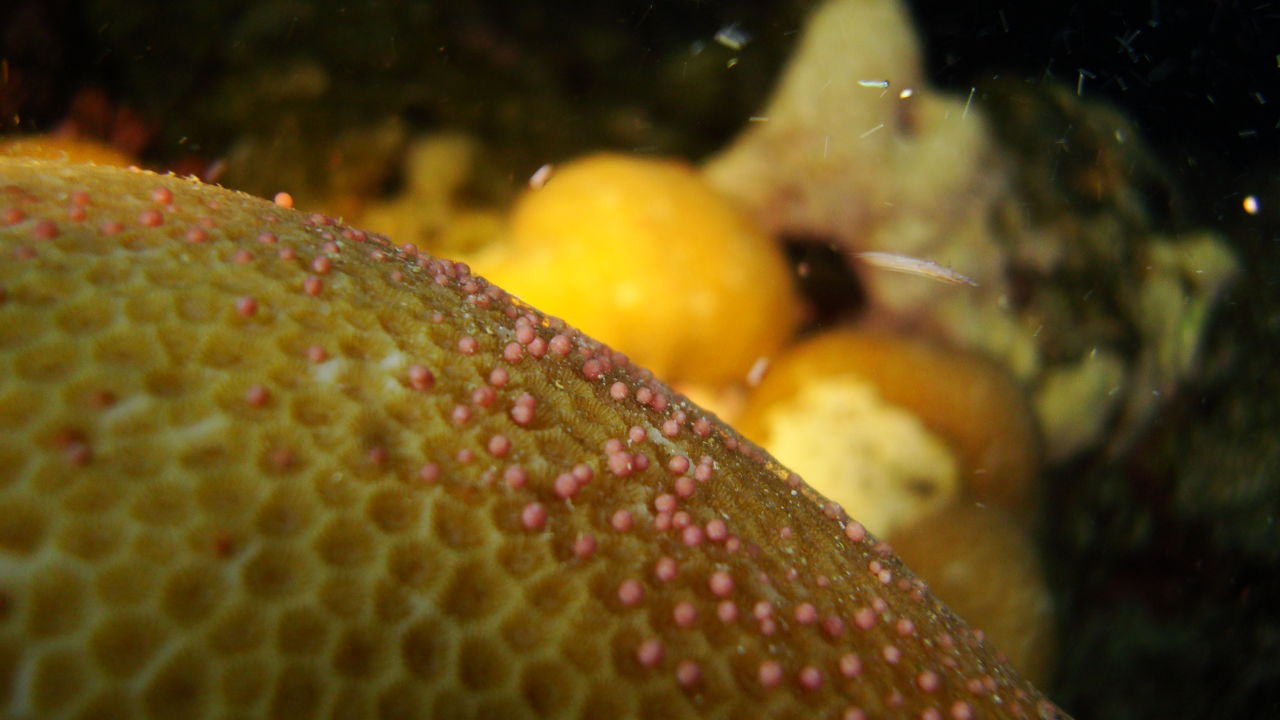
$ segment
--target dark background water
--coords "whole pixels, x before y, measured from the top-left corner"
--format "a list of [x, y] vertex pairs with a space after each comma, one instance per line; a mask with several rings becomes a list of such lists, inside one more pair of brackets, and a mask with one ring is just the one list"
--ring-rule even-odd
[[[1123, 109], [1150, 144], [1177, 192], [1152, 211], [1174, 234], [1205, 225], [1223, 234], [1242, 260], [1243, 275], [1218, 307], [1206, 342], [1203, 367], [1122, 457], [1089, 454], [1046, 472], [1050, 494], [1043, 543], [1059, 607], [1062, 644], [1059, 675], [1050, 693], [1079, 718], [1280, 716], [1280, 373], [1275, 369], [1280, 331], [1280, 7], [1276, 2], [953, 2], [914, 0], [912, 10], [922, 33], [931, 80], [962, 93], [998, 78], [1032, 87], [1055, 82]], [[384, 115], [399, 114], [416, 129], [467, 128], [508, 159], [512, 189], [541, 161], [602, 147], [701, 157], [723, 144], [761, 103], [797, 35], [808, 3], [727, 1], [426, 3], [229, 1], [150, 4], [107, 0], [9, 0], [0, 3], [0, 133], [49, 130], [73, 117], [99, 136], [125, 145], [155, 167], [207, 166], [249, 135], [271, 149], [283, 116], [304, 137], [320, 138]], [[712, 41], [716, 30], [733, 23], [753, 35], [737, 54]], [[293, 71], [274, 91], [255, 92], [263, 77]], [[1256, 216], [1243, 212], [1242, 201], [1251, 194], [1261, 202]]]
[[[933, 78], [958, 88], [1003, 71], [1031, 83], [1051, 78], [1072, 86], [1083, 78], [1083, 92], [1115, 103], [1134, 120], [1184, 194], [1187, 219], [1222, 231], [1242, 259], [1244, 274], [1219, 310], [1207, 343], [1205, 369], [1179, 395], [1130, 456], [1111, 460], [1087, 458], [1052, 472], [1056, 494], [1050, 555], [1065, 563], [1052, 569], [1064, 600], [1062, 661], [1058, 696], [1081, 717], [1242, 717], [1280, 712], [1280, 546], [1276, 531], [1280, 476], [1280, 383], [1275, 363], [1280, 345], [1280, 219], [1280, 5], [1273, 3], [1207, 2], [1050, 3], [1045, 6], [992, 2], [958, 4], [920, 0], [913, 5], [924, 32]], [[1241, 210], [1246, 195], [1256, 195], [1265, 207], [1256, 217]]]

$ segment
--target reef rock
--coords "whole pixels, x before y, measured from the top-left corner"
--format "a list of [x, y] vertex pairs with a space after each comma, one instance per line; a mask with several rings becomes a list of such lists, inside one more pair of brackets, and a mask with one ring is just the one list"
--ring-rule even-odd
[[[1107, 432], [1120, 447], [1196, 366], [1199, 344], [1213, 301], [1235, 272], [1235, 261], [1220, 237], [1163, 222], [1151, 189], [1172, 198], [1162, 171], [1143, 148], [1136, 132], [1118, 113], [1059, 88], [1004, 84], [954, 97], [931, 88], [922, 75], [920, 50], [904, 6], [896, 0], [830, 0], [814, 13], [768, 104], [732, 144], [703, 167], [712, 183], [750, 208], [768, 231], [787, 239], [831, 244], [846, 254], [865, 291], [867, 323], [940, 336], [999, 358], [1033, 394], [1051, 461], [1099, 444]], [[887, 251], [929, 260], [978, 281], [978, 288], [960, 288], [861, 266], [855, 259], [860, 251]]]

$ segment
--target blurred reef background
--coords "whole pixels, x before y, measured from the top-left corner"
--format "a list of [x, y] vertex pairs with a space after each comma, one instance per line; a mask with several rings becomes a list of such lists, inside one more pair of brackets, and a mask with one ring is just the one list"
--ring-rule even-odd
[[[1205, 230], [1221, 237], [1239, 262], [1239, 275], [1196, 320], [1198, 358], [1148, 413], [1106, 414], [1101, 431], [1115, 433], [1053, 456], [1044, 473], [1036, 535], [1056, 609], [1058, 669], [1045, 691], [1080, 718], [1239, 718], [1280, 714], [1280, 375], [1275, 369], [1280, 344], [1280, 6], [1273, 2], [1050, 4], [908, 2], [923, 50], [925, 78], [936, 87], [984, 108], [994, 133], [1024, 172], [1013, 175], [1038, 211], [1078, 217], [1098, 209], [1061, 177], [1124, 186], [1154, 232], [1176, 238]], [[357, 216], [412, 184], [411, 150], [422, 135], [466, 134], [463, 159], [434, 166], [453, 203], [476, 208], [505, 208], [541, 165], [602, 149], [704, 160], [728, 144], [765, 105], [814, 3], [732, 1], [415, 3], [278, 0], [142, 3], [119, 0], [12, 0], [0, 6], [0, 137], [59, 132], [102, 142], [147, 167], [191, 174], [263, 196], [288, 189], [300, 205]], [[813, 282], [817, 322], [861, 298], [847, 272], [800, 245], [792, 250], [835, 279]], [[1142, 137], [1143, 151], [1108, 157], [1103, 139], [1122, 126]], [[1098, 281], [1099, 293], [1123, 287], [1113, 276]], [[1085, 297], [1096, 290], [1086, 281], [1067, 290]]]

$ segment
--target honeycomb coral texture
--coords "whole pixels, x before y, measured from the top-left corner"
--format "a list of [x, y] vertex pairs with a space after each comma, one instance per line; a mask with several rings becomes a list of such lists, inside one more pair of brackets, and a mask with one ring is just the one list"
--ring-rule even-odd
[[953, 617], [879, 542], [738, 436], [612, 351], [528, 307], [457, 265], [339, 223], [189, 180], [87, 166], [0, 158], [0, 716], [11, 718], [665, 718], [1060, 717], [1060, 712], [1009, 670], [980, 636]]

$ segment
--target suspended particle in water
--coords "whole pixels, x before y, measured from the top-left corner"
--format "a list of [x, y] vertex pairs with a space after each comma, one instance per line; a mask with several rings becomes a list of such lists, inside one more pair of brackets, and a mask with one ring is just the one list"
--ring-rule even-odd
[[714, 39], [720, 44], [734, 51], [739, 51], [749, 43], [752, 38], [750, 34], [740, 28], [738, 23], [734, 22], [721, 27], [715, 34]]
[[894, 253], [874, 251], [853, 253], [856, 259], [866, 265], [884, 270], [922, 277], [949, 284], [975, 287], [979, 284], [969, 277], [931, 261]]
[[533, 190], [542, 189], [551, 177], [554, 171], [554, 166], [550, 163], [545, 163], [538, 168], [530, 177], [528, 183]]

